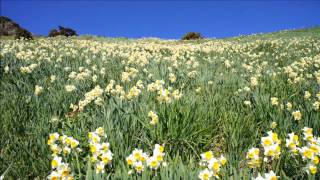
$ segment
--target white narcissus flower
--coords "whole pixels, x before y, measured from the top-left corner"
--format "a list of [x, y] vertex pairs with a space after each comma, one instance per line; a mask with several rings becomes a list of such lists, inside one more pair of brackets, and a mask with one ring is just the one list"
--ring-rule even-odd
[[149, 111], [148, 116], [150, 118], [151, 118], [150, 124], [152, 125], [156, 125], [158, 123], [159, 119], [157, 114], [153, 111]]
[[264, 180], [266, 179], [262, 177], [260, 173], [259, 173], [257, 177], [253, 179], [256, 180]]
[[302, 116], [301, 112], [298, 110], [293, 112], [292, 113], [292, 114], [294, 118], [294, 120], [299, 121], [301, 120]]
[[101, 161], [99, 162], [95, 165], [96, 174], [104, 173], [105, 171], [105, 164]]
[[9, 66], [5, 66], [4, 69], [5, 73], [8, 73], [9, 71]]
[[213, 172], [208, 169], [204, 169], [206, 170], [202, 170], [199, 174], [198, 176], [200, 180], [208, 180], [213, 176]]
[[55, 169], [59, 167], [62, 162], [62, 158], [57, 156], [54, 156], [53, 160], [51, 161], [51, 165], [52, 169]]
[[66, 85], [65, 88], [66, 91], [69, 92], [75, 91], [77, 88], [73, 85]]
[[134, 163], [133, 166], [137, 172], [138, 173], [140, 173], [144, 171], [144, 167], [141, 161], [138, 161]]
[[43, 90], [43, 87], [42, 87], [38, 85], [37, 86], [36, 84], [34, 93], [36, 96], [40, 95]]
[[158, 157], [153, 156], [149, 158], [148, 157], [147, 164], [151, 169], [157, 169], [158, 168], [160, 164], [157, 158]]
[[277, 180], [278, 179], [278, 175], [277, 177], [276, 175], [272, 170], [268, 173], [265, 173], [265, 179], [268, 180]]
[[52, 83], [56, 80], [56, 76], [55, 75], [51, 75], [50, 78], [50, 82]]

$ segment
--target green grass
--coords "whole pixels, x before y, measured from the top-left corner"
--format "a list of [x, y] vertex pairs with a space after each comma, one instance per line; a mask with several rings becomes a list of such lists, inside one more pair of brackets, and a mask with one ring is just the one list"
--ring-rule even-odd
[[[287, 31], [276, 33], [212, 40], [190, 41], [170, 41], [150, 39], [139, 40], [111, 39], [85, 37], [68, 39], [64, 38], [39, 39], [32, 41], [17, 41], [1, 38], [0, 66], [0, 174], [5, 172], [5, 179], [27, 179], [38, 178], [43, 179], [50, 174], [51, 153], [47, 141], [49, 134], [55, 132], [71, 136], [80, 141], [80, 147], [84, 150], [79, 155], [80, 165], [72, 154], [68, 159], [76, 178], [82, 180], [86, 174], [88, 179], [99, 179], [88, 166], [88, 146], [87, 133], [103, 126], [114, 157], [111, 168], [100, 179], [196, 179], [201, 168], [198, 164], [202, 152], [212, 150], [216, 156], [222, 154], [229, 160], [223, 171], [223, 179], [248, 179], [256, 176], [258, 172], [264, 173], [272, 169], [282, 179], [319, 179], [319, 173], [315, 176], [308, 176], [303, 169], [306, 164], [299, 158], [291, 158], [285, 147], [285, 139], [288, 133], [297, 132], [302, 140], [302, 128], [306, 126], [313, 128], [315, 137], [320, 135], [320, 112], [314, 110], [312, 104], [317, 101], [316, 95], [320, 90], [316, 78], [319, 70], [320, 38], [319, 28], [303, 30]], [[71, 103], [76, 104], [84, 98], [84, 94], [99, 85], [104, 89], [112, 78], [127, 91], [141, 78], [145, 87], [139, 97], [131, 101], [121, 100], [117, 96], [103, 94], [103, 103], [100, 107], [92, 102], [83, 111], [73, 118], [65, 116], [72, 111], [69, 107]], [[273, 162], [271, 166], [265, 165], [254, 171], [248, 168], [245, 160], [248, 149], [252, 147], [261, 147], [260, 140], [270, 129], [270, 125], [274, 120], [279, 126], [274, 130], [282, 141], [282, 150], [281, 158]], [[127, 175], [128, 169], [125, 159], [135, 147], [151, 152], [155, 143], [165, 144], [167, 167], [161, 167], [156, 173], [148, 170], [141, 175]], [[182, 98], [169, 104], [162, 104], [157, 101], [157, 93], [147, 92], [146, 86], [158, 79], [166, 80], [165, 88], [169, 86], [182, 92]], [[72, 70], [78, 72], [79, 66], [93, 71], [89, 78], [82, 80], [71, 80], [67, 78]], [[131, 82], [121, 83], [121, 75], [126, 66], [138, 69], [139, 73]], [[285, 73], [284, 67], [298, 66], [293, 70], [305, 79], [294, 84], [288, 83], [289, 76]], [[280, 104], [285, 105], [288, 101], [293, 103], [293, 109], [289, 111], [271, 105], [270, 97], [278, 97]], [[145, 65], [128, 63], [128, 58], [135, 54], [140, 54], [137, 59], [147, 58], [149, 63]], [[159, 123], [154, 127], [149, 124], [148, 112], [152, 110], [159, 115]], [[21, 73], [20, 68], [34, 63], [39, 65], [30, 73]], [[295, 121], [290, 113], [294, 110], [300, 110], [303, 116], [300, 122]], [[78, 88], [75, 92], [67, 93], [63, 87], [68, 84], [73, 84]], [[255, 88], [250, 86], [250, 77], [258, 77], [260, 83]], [[177, 79], [176, 83], [169, 83], [168, 76], [170, 72], [170, 66]], [[38, 96], [34, 95], [35, 85], [41, 85], [45, 90]], [[194, 69], [198, 74], [196, 78], [190, 78], [187, 74]], [[304, 91], [309, 91], [312, 95], [310, 100], [304, 99]], [[246, 86], [250, 87], [252, 91], [235, 93]], [[295, 65], [303, 59], [307, 62], [305, 66]], [[249, 108], [243, 104], [247, 99], [253, 104]], [[101, 67], [106, 69], [106, 75], [98, 74]], [[55, 75], [58, 79], [51, 84], [50, 75]], [[179, 60], [177, 68], [173, 67], [175, 57]], [[94, 83], [91, 77], [94, 73], [99, 77]], [[252, 70], [244, 69], [244, 64], [251, 65]], [[224, 65], [227, 59], [231, 64], [230, 69]], [[60, 121], [52, 122], [52, 117], [58, 117]], [[92, 70], [92, 65], [96, 65], [97, 71]], [[197, 87], [201, 87], [201, 92], [196, 92]], [[5, 66], [9, 66], [9, 71], [5, 72]], [[89, 65], [85, 60], [92, 60]], [[63, 70], [70, 66], [70, 71]], [[147, 77], [150, 72], [154, 77]], [[191, 65], [187, 63], [193, 58]], [[198, 62], [198, 67], [192, 66]], [[142, 69], [148, 69], [147, 74]], [[271, 73], [277, 73], [274, 78]], [[82, 177], [78, 171], [79, 165]], [[308, 74], [313, 74], [309, 79]]]

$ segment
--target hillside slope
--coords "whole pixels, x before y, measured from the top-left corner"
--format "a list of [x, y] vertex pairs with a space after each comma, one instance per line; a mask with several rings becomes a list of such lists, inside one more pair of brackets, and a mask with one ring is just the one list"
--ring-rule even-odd
[[319, 28], [223, 39], [214, 39], [195, 41], [179, 41], [154, 39], [121, 39], [96, 37], [42, 38], [30, 41], [16, 40], [2, 40], [0, 51], [0, 158], [0, 172], [6, 172], [5, 178], [22, 179], [67, 177], [77, 179], [192, 179], [214, 176], [224, 179], [255, 179], [259, 173], [263, 176], [273, 176], [273, 172], [282, 179], [319, 179], [320, 133], [320, 45]]

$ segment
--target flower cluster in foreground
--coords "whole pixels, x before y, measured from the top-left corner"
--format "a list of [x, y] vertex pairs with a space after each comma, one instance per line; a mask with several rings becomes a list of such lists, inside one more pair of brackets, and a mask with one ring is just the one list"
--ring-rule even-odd
[[256, 180], [277, 180], [278, 179], [278, 175], [277, 177], [276, 174], [271, 170], [269, 173], [265, 173], [263, 178], [260, 173], [256, 178], [253, 179]]
[[158, 123], [159, 119], [157, 114], [153, 111], [149, 111], [148, 116], [151, 120], [150, 123], [152, 125], [156, 125]]
[[212, 151], [208, 151], [206, 152], [201, 154], [201, 159], [202, 157], [200, 164], [201, 166], [206, 167], [206, 168], [199, 173], [198, 177], [202, 180], [207, 180], [211, 178], [212, 177], [219, 178], [221, 169], [224, 167], [227, 162], [226, 158], [222, 155], [218, 158], [214, 157], [213, 153]]
[[80, 151], [79, 147], [78, 149], [79, 142], [75, 139], [73, 137], [69, 137], [65, 135], [61, 135], [57, 133], [53, 133], [49, 135], [49, 138], [47, 144], [49, 145], [52, 152], [52, 157], [51, 165], [52, 171], [48, 177], [48, 179], [56, 180], [58, 179], [69, 180], [73, 180], [74, 178], [73, 174], [70, 167], [68, 163], [63, 161], [72, 151]]
[[[74, 176], [72, 172], [72, 169], [67, 162], [68, 157], [73, 151], [76, 156], [78, 160], [78, 156], [77, 152], [83, 151], [78, 147], [80, 142], [72, 137], [69, 137], [65, 135], [61, 135], [58, 133], [51, 133], [49, 137], [47, 144], [49, 145], [52, 152], [52, 156], [53, 158], [51, 162], [52, 171], [48, 177], [48, 179], [55, 180], [73, 180]], [[111, 160], [112, 162], [113, 155], [109, 148], [110, 147], [109, 143], [105, 141], [106, 135], [103, 128], [99, 127], [94, 131], [88, 133], [89, 145], [91, 154], [90, 158], [91, 162], [95, 163], [95, 171], [97, 174], [104, 173], [106, 165], [111, 165]]]
[[[278, 137], [278, 134], [272, 131], [267, 132], [267, 136], [261, 138], [261, 149], [254, 147], [249, 150], [246, 155], [247, 163], [248, 167], [255, 169], [260, 168], [262, 164], [262, 159], [265, 163], [270, 164], [279, 159], [280, 155], [286, 150], [290, 153], [292, 158], [297, 158], [299, 154], [302, 160], [306, 163], [305, 169], [307, 173], [313, 175], [317, 173], [319, 164], [320, 150], [320, 137], [314, 137], [312, 128], [305, 127], [303, 130], [303, 141], [299, 142], [299, 136], [294, 133], [289, 133], [284, 145], [288, 147], [281, 151], [281, 141]], [[52, 159], [51, 164], [52, 170], [47, 179], [63, 179], [70, 180], [74, 179], [72, 169], [66, 161], [66, 157], [73, 152], [76, 154], [81, 151], [78, 141], [72, 137], [70, 137], [56, 133], [49, 134], [48, 144], [52, 152]], [[162, 166], [168, 166], [164, 159], [165, 154], [163, 145], [155, 144], [152, 155], [150, 155], [141, 149], [134, 149], [130, 155], [126, 158], [126, 162], [129, 168], [128, 174], [136, 173], [140, 174], [148, 168], [154, 171], [158, 170]], [[111, 166], [113, 155], [110, 150], [110, 146], [108, 142], [106, 142], [106, 135], [103, 128], [99, 127], [94, 131], [88, 133], [89, 145], [91, 154], [90, 159], [94, 164], [95, 173], [100, 174], [105, 172], [106, 166]], [[222, 155], [219, 158], [215, 157], [213, 151], [208, 151], [201, 154], [200, 166], [205, 168], [198, 175], [199, 179], [206, 180], [213, 178], [220, 178], [224, 176], [223, 170], [228, 160]], [[274, 171], [271, 170], [263, 176], [259, 173], [255, 180], [273, 180], [278, 178]]]
[[314, 137], [312, 131], [312, 129], [310, 128], [305, 127], [303, 130], [304, 138], [303, 138], [305, 141], [305, 146], [301, 147], [302, 148], [297, 148], [300, 153], [301, 156], [304, 161], [307, 162], [306, 170], [307, 172], [312, 174], [316, 174], [318, 170], [320, 154], [320, 137]]
[[133, 174], [131, 173], [135, 172], [139, 174], [142, 173], [145, 169], [147, 167], [151, 169], [152, 170], [157, 170], [162, 164], [162, 166], [166, 166], [167, 165], [165, 161], [164, 160], [165, 153], [164, 152], [164, 147], [163, 145], [155, 144], [154, 151], [153, 149], [153, 154], [150, 156], [142, 150], [140, 149], [134, 149], [132, 152], [126, 159], [127, 164], [130, 168], [128, 174]]
[[104, 130], [102, 127], [98, 127], [94, 132], [89, 132], [88, 134], [90, 150], [92, 154], [91, 159], [92, 162], [95, 163], [95, 170], [97, 174], [100, 173], [104, 173], [105, 171], [105, 167], [106, 165], [110, 165], [113, 157], [112, 151], [111, 153], [110, 149], [110, 145], [108, 142], [104, 142], [104, 141], [106, 138], [106, 133], [105, 135]]
[[[307, 164], [305, 168], [306, 172], [313, 175], [317, 173], [319, 164], [320, 152], [320, 137], [314, 137], [312, 132], [312, 128], [304, 127], [303, 130], [303, 138], [304, 142], [302, 143], [306, 146], [299, 146], [302, 144], [299, 140], [299, 136], [294, 133], [289, 133], [286, 142], [286, 146], [292, 156], [290, 157], [297, 159], [299, 154], [304, 162]], [[278, 138], [277, 134], [271, 131], [267, 132], [268, 136], [261, 138], [261, 144], [263, 148], [263, 156], [261, 156], [259, 148], [254, 147], [250, 149], [247, 153], [246, 157], [247, 161], [247, 165], [251, 168], [257, 168], [261, 167], [262, 158], [266, 163], [272, 164], [271, 163], [279, 158], [281, 153], [281, 142]], [[270, 173], [265, 175], [266, 179], [270, 179], [269, 176], [275, 177], [275, 176], [272, 170]], [[257, 179], [263, 179], [260, 175]]]

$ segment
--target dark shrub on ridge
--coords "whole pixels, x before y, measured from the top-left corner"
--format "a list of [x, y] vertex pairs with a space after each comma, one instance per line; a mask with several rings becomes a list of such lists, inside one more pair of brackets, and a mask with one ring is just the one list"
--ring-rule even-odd
[[77, 35], [76, 31], [70, 28], [62, 27], [63, 26], [58, 26], [59, 29], [57, 30], [58, 29], [54, 29], [50, 31], [48, 36], [51, 37], [59, 36], [59, 35], [68, 37], [73, 36], [77, 36]]
[[198, 32], [189, 32], [185, 34], [182, 38], [182, 40], [194, 40], [201, 39], [204, 37]]
[[21, 27], [20, 25], [9, 18], [4, 16], [0, 16], [0, 36], [11, 36], [16, 38], [17, 39], [23, 38], [28, 39], [32, 39], [32, 34], [27, 30]]
[[16, 34], [15, 37], [15, 39], [19, 39], [23, 38], [28, 40], [32, 40], [33, 38], [31, 33], [25, 29], [19, 29]]

